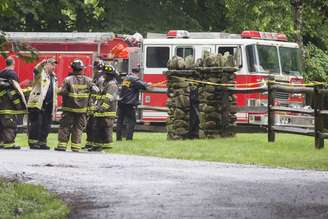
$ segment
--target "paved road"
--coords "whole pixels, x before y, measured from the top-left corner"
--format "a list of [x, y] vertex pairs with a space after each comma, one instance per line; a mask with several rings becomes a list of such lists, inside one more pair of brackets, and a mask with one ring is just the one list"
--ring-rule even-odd
[[15, 177], [28, 182], [45, 185], [48, 189], [57, 193], [73, 206], [72, 218], [253, 218], [263, 219], [268, 218], [328, 218], [328, 172], [291, 170], [287, 169], [275, 169], [241, 165], [234, 165], [218, 163], [154, 158], [150, 157], [117, 155], [96, 153], [84, 153], [80, 154], [65, 152], [23, 150], [19, 151], [10, 151], [0, 150], [0, 176]]

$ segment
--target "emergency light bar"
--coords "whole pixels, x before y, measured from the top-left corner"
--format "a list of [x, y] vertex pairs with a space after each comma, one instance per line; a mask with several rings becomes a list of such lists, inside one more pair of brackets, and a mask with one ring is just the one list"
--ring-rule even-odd
[[267, 40], [284, 41], [288, 41], [288, 39], [286, 35], [282, 33], [265, 32], [253, 31], [243, 31], [241, 34], [242, 38], [259, 39]]
[[167, 37], [168, 38], [190, 38], [190, 33], [188, 31], [182, 30], [170, 30], [169, 32], [168, 30]]

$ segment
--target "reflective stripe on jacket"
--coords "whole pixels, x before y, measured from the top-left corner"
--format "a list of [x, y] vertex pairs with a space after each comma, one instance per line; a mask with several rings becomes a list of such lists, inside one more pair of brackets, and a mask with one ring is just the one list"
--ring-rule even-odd
[[[50, 77], [46, 72], [45, 68], [45, 64], [40, 64], [39, 66], [38, 64], [34, 70], [34, 79], [31, 93], [30, 93], [27, 105], [28, 108], [36, 108], [41, 110], [48, 90], [50, 85]], [[53, 103], [52, 105], [53, 107], [52, 112], [54, 116], [56, 114], [55, 113], [57, 105], [57, 89], [58, 91], [57, 84], [57, 80], [55, 76], [54, 77], [53, 84], [52, 89], [53, 87]]]
[[90, 78], [84, 75], [78, 74], [70, 74], [69, 76], [65, 78], [62, 88], [60, 92], [63, 98], [62, 97], [63, 102], [62, 107], [63, 111], [79, 113], [86, 113], [88, 109], [88, 102], [91, 88], [94, 84]]
[[16, 81], [13, 81], [4, 79], [0, 79], [0, 115], [16, 115], [23, 114], [27, 113], [26, 108], [26, 103], [25, 98], [19, 85]]
[[109, 76], [103, 75], [97, 80], [96, 84], [99, 88], [101, 92], [93, 97], [96, 99], [96, 109], [94, 113], [95, 118], [96, 117], [116, 117], [116, 113], [118, 92], [118, 88], [117, 83], [115, 79], [109, 80], [112, 79], [107, 77]]

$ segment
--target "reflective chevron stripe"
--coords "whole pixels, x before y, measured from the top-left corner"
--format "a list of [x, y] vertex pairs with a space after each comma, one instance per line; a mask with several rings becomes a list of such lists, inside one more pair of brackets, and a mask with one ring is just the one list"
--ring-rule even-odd
[[87, 108], [86, 107], [82, 108], [74, 108], [66, 107], [62, 107], [63, 112], [64, 111], [71, 112], [82, 113], [86, 113], [87, 112]]
[[105, 112], [99, 113], [101, 112], [95, 112], [94, 115], [96, 117], [116, 117], [116, 112]]

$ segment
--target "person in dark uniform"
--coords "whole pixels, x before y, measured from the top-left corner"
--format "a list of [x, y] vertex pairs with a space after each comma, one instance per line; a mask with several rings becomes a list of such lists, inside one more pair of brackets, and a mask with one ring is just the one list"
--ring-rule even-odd
[[26, 114], [26, 101], [22, 91], [18, 83], [18, 77], [15, 71], [15, 61], [12, 57], [6, 58], [6, 68], [0, 72], [0, 148], [9, 149], [20, 149], [20, 146], [15, 145], [15, 140], [17, 128], [17, 117], [20, 115]]
[[139, 94], [140, 90], [145, 90], [152, 85], [141, 80], [140, 80], [137, 74], [140, 72], [140, 68], [134, 68], [131, 73], [127, 75], [127, 77], [123, 80], [122, 85], [119, 96], [117, 115], [116, 139], [118, 141], [122, 141], [122, 131], [124, 119], [128, 120], [127, 121], [127, 131], [126, 140], [132, 140], [135, 126], [136, 122], [136, 110], [139, 103]]
[[15, 61], [12, 57], [8, 57], [5, 62], [6, 62], [6, 67], [1, 71], [0, 78], [6, 79], [9, 80], [14, 80], [18, 82], [19, 82], [19, 79], [17, 74], [14, 69], [15, 67]]
[[28, 142], [30, 149], [41, 149], [48, 150], [50, 149], [47, 143], [47, 138], [51, 128], [52, 117], [55, 113], [57, 102], [57, 81], [56, 76], [54, 72], [57, 62], [54, 58], [49, 58], [42, 61], [35, 66], [34, 71], [34, 79], [33, 86], [28, 102]]

